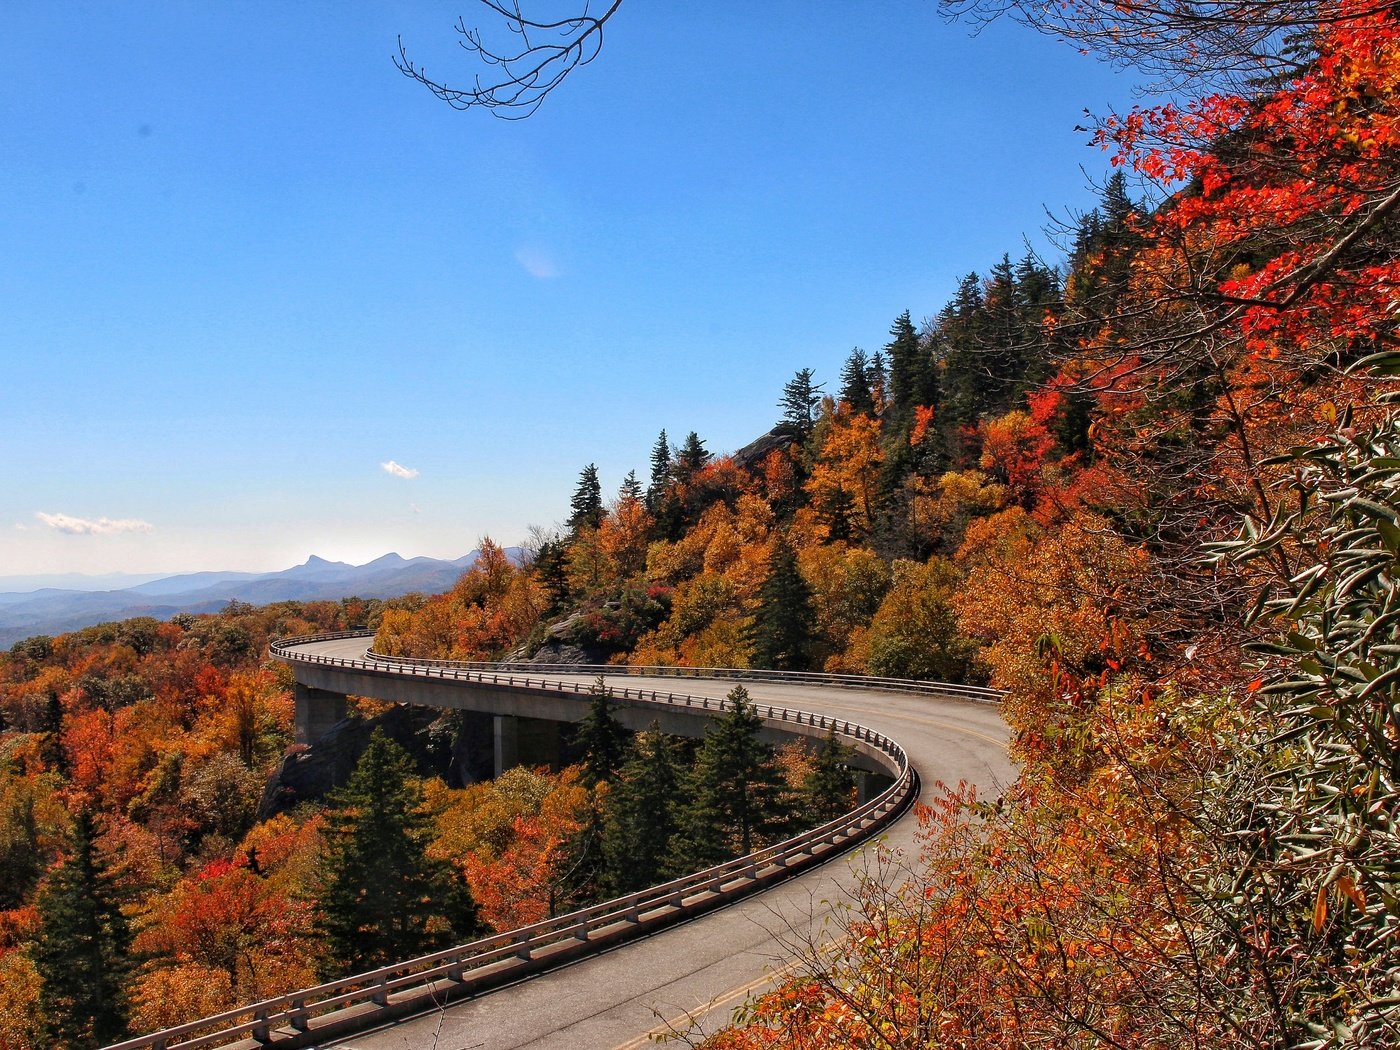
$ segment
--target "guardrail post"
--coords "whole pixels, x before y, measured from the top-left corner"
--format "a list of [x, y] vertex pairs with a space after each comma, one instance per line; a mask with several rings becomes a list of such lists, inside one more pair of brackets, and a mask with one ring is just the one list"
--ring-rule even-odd
[[387, 1005], [388, 997], [388, 989], [387, 987], [388, 979], [387, 975], [382, 975], [377, 982], [375, 991], [371, 996], [371, 1000], [375, 1005], [383, 1007]]
[[309, 1029], [309, 1013], [305, 1008], [305, 1000], [298, 998], [291, 1001], [292, 1012], [289, 1021], [290, 1026], [297, 1031], [304, 1032]]
[[518, 946], [515, 953], [517, 957], [523, 960], [530, 960], [532, 952], [528, 937], [522, 937], [517, 939]]
[[[262, 1043], [266, 1043], [270, 1041], [270, 1031], [266, 1023], [257, 1025], [251, 1030], [250, 1035], [253, 1040]], [[254, 1013], [253, 1018], [255, 1022], [266, 1022], [267, 1016], [266, 1010], [260, 1009]]]

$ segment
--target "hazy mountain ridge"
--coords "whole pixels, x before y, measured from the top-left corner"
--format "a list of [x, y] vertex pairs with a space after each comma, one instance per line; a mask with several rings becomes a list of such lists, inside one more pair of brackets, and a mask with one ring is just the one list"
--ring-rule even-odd
[[178, 613], [214, 613], [233, 600], [259, 604], [290, 600], [303, 601], [338, 600], [343, 597], [390, 598], [414, 592], [437, 593], [450, 589], [477, 557], [476, 551], [451, 561], [422, 557], [406, 559], [393, 552], [359, 566], [330, 561], [313, 555], [305, 562], [279, 572], [259, 573], [210, 571], [181, 574], [141, 582], [116, 590], [82, 590], [47, 587], [27, 592], [0, 592], [0, 646], [7, 646], [32, 635], [62, 633], [109, 620], [147, 615], [163, 620]]

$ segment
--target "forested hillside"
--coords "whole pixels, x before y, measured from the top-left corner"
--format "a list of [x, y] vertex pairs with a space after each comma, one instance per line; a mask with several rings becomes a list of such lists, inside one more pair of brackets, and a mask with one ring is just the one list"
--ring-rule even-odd
[[[574, 744], [580, 763], [559, 772], [520, 769], [482, 785], [453, 780], [454, 719], [407, 726], [393, 710], [361, 701], [364, 740], [355, 773], [328, 797], [267, 805], [264, 786], [293, 746], [288, 673], [264, 660], [269, 637], [370, 624], [381, 652], [410, 656], [826, 670], [986, 683], [1002, 688], [1020, 780], [996, 801], [956, 785], [925, 791], [924, 852], [868, 881], [845, 915], [846, 936], [756, 1003], [709, 1047], [1382, 1047], [1400, 1044], [1400, 783], [1400, 426], [1395, 405], [1400, 313], [1400, 26], [1392, 9], [1345, 2], [1301, 9], [1282, 5], [1013, 7], [1026, 21], [1169, 79], [1178, 101], [1104, 119], [1096, 135], [1119, 171], [1069, 232], [1064, 258], [979, 260], [943, 306], [916, 304], [827, 375], [803, 361], [776, 398], [774, 430], [729, 455], [664, 432], [615, 491], [584, 465], [561, 527], [536, 533], [521, 561], [491, 542], [448, 594], [384, 603], [306, 603], [116, 624], [15, 644], [0, 664], [0, 1048], [78, 1046], [191, 1017], [641, 884], [782, 835], [796, 809], [829, 814], [851, 798], [841, 754], [756, 748], [742, 694], [703, 744], [619, 731], [601, 696]], [[403, 885], [403, 899], [366, 899], [366, 885]]]
[[[519, 767], [487, 782], [465, 783], [458, 757], [481, 744], [465, 716], [356, 700], [350, 717], [312, 748], [293, 743], [291, 673], [265, 656], [269, 638], [347, 628], [422, 604], [418, 595], [389, 608], [378, 601], [251, 606], [233, 604], [219, 615], [129, 620], [19, 643], [0, 658], [0, 1043], [8, 1050], [99, 1046], [131, 1032], [148, 1032], [472, 939], [478, 933], [507, 930], [737, 856], [847, 811], [854, 803], [855, 779], [842, 746], [772, 748], [758, 740], [760, 722], [740, 687], [704, 741], [683, 741], [658, 732], [629, 733], [614, 720], [602, 691], [567, 744], [577, 763], [559, 770]], [[315, 750], [321, 778], [286, 774]]]
[[1391, 1046], [1400, 1041], [1397, 738], [1400, 433], [1396, 425], [1400, 32], [1393, 10], [1348, 2], [1315, 5], [984, 5], [974, 15], [1003, 12], [1159, 78], [1177, 101], [1103, 118], [1094, 134], [1117, 166], [1097, 208], [1076, 224], [1063, 266], [1004, 258], [961, 282], [949, 303], [921, 325], [901, 314], [878, 351], [853, 353], [835, 378], [802, 368], [784, 390], [774, 433], [731, 456], [711, 456], [698, 436], [656, 442], [647, 485], [630, 476], [608, 501], [591, 466], [582, 473], [566, 531], [541, 543], [532, 569], [507, 571], [495, 589], [465, 585], [418, 615], [387, 618], [378, 642], [391, 652], [486, 657], [509, 653], [651, 663], [806, 668], [986, 681], [1001, 687], [1022, 778], [1004, 798], [988, 802], [956, 787], [924, 812], [926, 850], [900, 886], [873, 879], [850, 909], [845, 950], [814, 952], [806, 972], [750, 1008], [745, 1024], [710, 1041], [713, 1047], [986, 1046]]

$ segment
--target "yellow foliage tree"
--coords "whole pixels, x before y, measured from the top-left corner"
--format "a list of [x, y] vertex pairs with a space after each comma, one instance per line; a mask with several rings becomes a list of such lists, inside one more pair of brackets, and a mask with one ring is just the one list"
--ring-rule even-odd
[[805, 488], [815, 505], [825, 507], [848, 501], [852, 507], [849, 512], [851, 528], [858, 534], [868, 533], [874, 516], [883, 451], [880, 441], [880, 422], [873, 417], [853, 413], [843, 404], [833, 415], [821, 451], [814, 463]]
[[889, 566], [870, 549], [837, 542], [806, 547], [797, 551], [799, 568], [811, 591], [818, 630], [827, 651], [826, 671], [865, 673], [864, 661], [853, 666], [846, 658], [845, 650], [852, 635], [868, 626], [889, 586], [891, 575]]
[[1002, 707], [1009, 723], [1020, 732], [1051, 732], [1098, 682], [1119, 671], [1144, 648], [1150, 626], [1136, 611], [1147, 607], [1150, 568], [1147, 555], [1111, 531], [1102, 519], [1078, 512], [1056, 532], [1039, 535], [1034, 543], [1014, 540], [983, 550], [963, 585], [951, 599], [961, 630], [982, 643], [981, 657], [991, 667], [994, 684], [1010, 691]]
[[978, 470], [946, 472], [936, 479], [928, 479], [916, 474], [911, 476], [907, 482], [909, 520], [913, 532], [933, 544], [936, 550], [947, 552], [955, 551], [962, 543], [969, 524], [975, 519], [995, 513], [1006, 505], [1009, 496], [1007, 487]]
[[12, 950], [0, 955], [0, 1046], [8, 1050], [40, 1050], [45, 1045], [38, 1029], [38, 1000], [40, 979], [29, 956], [25, 952]]

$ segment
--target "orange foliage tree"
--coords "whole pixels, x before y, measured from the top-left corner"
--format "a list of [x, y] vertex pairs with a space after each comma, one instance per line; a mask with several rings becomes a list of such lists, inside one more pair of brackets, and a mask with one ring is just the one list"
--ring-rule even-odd
[[171, 892], [153, 902], [132, 947], [153, 962], [138, 982], [135, 996], [137, 1027], [149, 1030], [191, 1020], [245, 1002], [256, 1001], [314, 983], [318, 950], [308, 901], [290, 895], [248, 866], [218, 859], [180, 882]]

